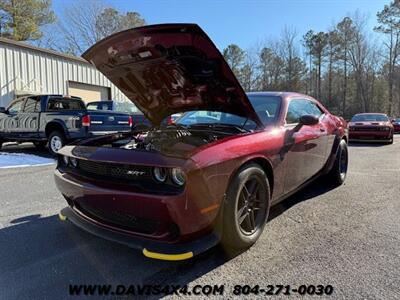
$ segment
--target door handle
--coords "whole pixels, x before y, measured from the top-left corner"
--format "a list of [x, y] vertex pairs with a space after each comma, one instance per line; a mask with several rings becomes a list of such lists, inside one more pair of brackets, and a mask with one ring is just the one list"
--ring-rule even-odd
[[321, 132], [325, 132], [326, 130], [325, 129], [321, 127], [320, 130]]
[[36, 120], [38, 118], [34, 117], [33, 116], [32, 120]]

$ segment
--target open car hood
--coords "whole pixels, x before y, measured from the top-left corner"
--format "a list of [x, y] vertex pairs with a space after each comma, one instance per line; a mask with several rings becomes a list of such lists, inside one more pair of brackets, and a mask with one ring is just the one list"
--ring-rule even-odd
[[97, 43], [85, 52], [82, 56], [92, 64], [114, 84], [137, 106], [154, 125], [158, 125], [166, 117], [174, 113], [196, 110], [204, 110], [225, 112], [253, 119], [258, 125], [262, 124], [240, 84], [221, 54], [205, 32], [197, 24], [165, 24], [148, 26], [132, 29], [117, 33], [106, 38]]

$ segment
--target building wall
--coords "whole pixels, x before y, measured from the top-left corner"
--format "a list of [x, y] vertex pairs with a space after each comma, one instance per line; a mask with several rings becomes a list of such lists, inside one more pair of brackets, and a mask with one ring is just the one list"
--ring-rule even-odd
[[81, 58], [73, 57], [38, 48], [22, 43], [0, 39], [0, 106], [6, 106], [18, 95], [29, 93], [37, 93], [68, 94], [68, 81], [99, 86], [108, 87], [111, 91], [111, 100], [122, 101], [128, 100], [120, 90], [113, 85], [110, 81], [92, 66]]

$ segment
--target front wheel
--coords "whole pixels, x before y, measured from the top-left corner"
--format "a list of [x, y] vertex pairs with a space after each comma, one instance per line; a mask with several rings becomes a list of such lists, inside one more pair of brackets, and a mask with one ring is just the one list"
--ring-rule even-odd
[[346, 141], [342, 139], [339, 144], [338, 149], [336, 154], [336, 158], [333, 166], [328, 175], [329, 179], [331, 180], [333, 184], [338, 185], [340, 185], [344, 183], [347, 174], [348, 164], [348, 149]]
[[393, 144], [394, 140], [394, 134], [392, 134], [391, 138], [388, 143], [391, 144]]
[[49, 135], [48, 144], [49, 152], [53, 155], [55, 156], [60, 149], [65, 145], [66, 139], [63, 133], [59, 131], [54, 131]]
[[249, 164], [241, 169], [237, 175], [233, 179], [228, 189], [226, 198], [224, 202], [222, 222], [223, 223], [221, 244], [227, 248], [240, 250], [249, 248], [257, 241], [263, 231], [267, 219], [269, 214], [270, 204], [270, 189], [268, 179], [262, 168], [256, 164]]

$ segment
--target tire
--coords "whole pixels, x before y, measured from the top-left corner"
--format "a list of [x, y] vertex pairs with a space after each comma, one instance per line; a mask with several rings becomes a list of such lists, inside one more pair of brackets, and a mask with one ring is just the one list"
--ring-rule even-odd
[[388, 142], [388, 144], [393, 144], [394, 140], [394, 134], [392, 134], [391, 138]]
[[346, 141], [342, 139], [339, 144], [334, 164], [328, 175], [329, 180], [335, 185], [339, 186], [339, 185], [343, 184], [345, 180], [347, 175], [348, 163], [348, 149]]
[[263, 170], [259, 165], [253, 163], [242, 167], [230, 183], [227, 192], [226, 198], [224, 202], [222, 221], [222, 231], [221, 244], [225, 249], [238, 250], [244, 250], [252, 246], [258, 239], [262, 233], [268, 217], [270, 208], [270, 190], [268, 178]]
[[58, 150], [59, 150], [65, 145], [66, 141], [65, 135], [62, 132], [58, 131], [54, 131], [50, 133], [48, 140], [48, 148], [50, 153], [54, 156], [57, 154]]
[[46, 142], [42, 142], [37, 141], [33, 142], [34, 146], [38, 149], [44, 149], [46, 145]]

